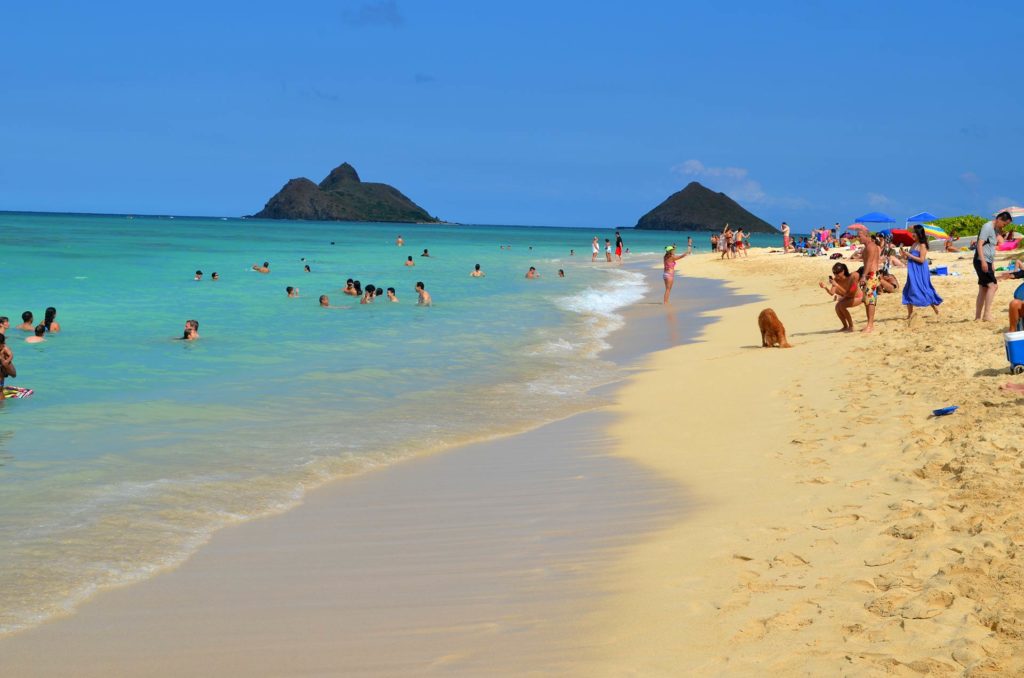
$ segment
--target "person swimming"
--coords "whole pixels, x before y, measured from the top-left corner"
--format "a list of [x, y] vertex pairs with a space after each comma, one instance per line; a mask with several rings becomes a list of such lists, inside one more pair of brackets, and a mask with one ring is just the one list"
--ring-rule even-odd
[[213, 272], [210, 279], [215, 281], [219, 280], [219, 275], [217, 272]]
[[25, 339], [26, 343], [37, 343], [45, 341], [44, 336], [46, 332], [46, 327], [41, 323], [34, 327], [34, 334], [31, 336]]
[[[412, 255], [408, 256], [406, 262], [403, 264], [407, 267], [415, 266], [415, 264]], [[426, 255], [421, 255], [424, 256], [428, 256]]]
[[269, 262], [264, 261], [262, 265], [254, 264], [251, 269], [254, 270], [262, 274], [266, 274], [270, 273]]
[[537, 272], [535, 267], [531, 266], [525, 275], [525, 278], [532, 279], [539, 278], [541, 274], [537, 273]]
[[200, 270], [196, 270], [194, 280], [197, 281], [201, 281], [203, 276], [203, 272]]
[[61, 328], [59, 323], [55, 319], [57, 312], [56, 307], [48, 307], [45, 311], [43, 324], [46, 328], [47, 332], [59, 332]]
[[18, 330], [32, 332], [35, 326], [33, 313], [30, 311], [26, 311], [21, 314], [23, 322], [15, 328]]
[[485, 277], [485, 273], [481, 269], [480, 264], [476, 264], [473, 271], [470, 274], [471, 277]]
[[432, 306], [432, 299], [430, 294], [425, 289], [424, 282], [420, 281], [415, 284], [415, 290], [418, 296], [418, 300], [417, 305], [426, 306]]
[[295, 298], [299, 297], [299, 290], [292, 286], [287, 286], [286, 291], [287, 297], [291, 298]]
[[387, 297], [389, 302], [397, 302], [399, 301], [396, 295], [396, 289], [390, 286], [387, 290]]

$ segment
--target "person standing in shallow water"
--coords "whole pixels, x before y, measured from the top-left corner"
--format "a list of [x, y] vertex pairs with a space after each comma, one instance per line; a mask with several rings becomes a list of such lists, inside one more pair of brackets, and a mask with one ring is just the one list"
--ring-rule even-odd
[[13, 363], [13, 353], [9, 346], [6, 345], [6, 336], [0, 333], [0, 388], [1, 390], [7, 377], [14, 378], [17, 376], [17, 371]]
[[624, 245], [621, 235], [617, 230], [615, 233], [615, 253], [617, 261], [621, 263]]
[[665, 289], [663, 300], [663, 304], [668, 304], [672, 288], [674, 283], [675, 269], [677, 261], [689, 255], [692, 251], [690, 248], [684, 253], [680, 255], [675, 254], [676, 249], [675, 245], [670, 245], [665, 248], [665, 253], [663, 259], [664, 272], [663, 273], [663, 278]]
[[902, 303], [907, 306], [907, 317], [908, 321], [912, 318], [915, 306], [931, 306], [936, 315], [939, 315], [939, 306], [943, 300], [937, 293], [932, 284], [927, 260], [928, 244], [926, 234], [922, 225], [917, 225], [913, 228], [916, 242], [909, 252], [902, 252], [901, 257], [905, 260], [907, 268], [907, 276], [902, 295]]

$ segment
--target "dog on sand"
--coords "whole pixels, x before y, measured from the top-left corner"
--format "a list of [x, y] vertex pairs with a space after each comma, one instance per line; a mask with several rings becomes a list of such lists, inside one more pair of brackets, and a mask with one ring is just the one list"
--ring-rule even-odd
[[766, 308], [759, 313], [758, 320], [758, 325], [761, 333], [762, 343], [762, 347], [773, 347], [777, 345], [781, 348], [790, 348], [791, 346], [787, 340], [785, 328], [772, 308]]

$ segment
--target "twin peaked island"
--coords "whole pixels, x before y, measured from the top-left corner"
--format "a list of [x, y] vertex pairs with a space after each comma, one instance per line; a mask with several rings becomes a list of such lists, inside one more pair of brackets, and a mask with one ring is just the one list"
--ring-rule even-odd
[[[317, 184], [306, 178], [292, 179], [252, 217], [269, 219], [417, 223], [439, 223], [437, 219], [396, 189], [388, 184], [363, 182], [350, 164], [344, 163], [332, 171], [324, 180]], [[726, 222], [754, 232], [777, 232], [772, 226], [750, 213], [723, 193], [715, 193], [695, 181], [640, 218], [637, 229], [703, 231], [720, 230]]]

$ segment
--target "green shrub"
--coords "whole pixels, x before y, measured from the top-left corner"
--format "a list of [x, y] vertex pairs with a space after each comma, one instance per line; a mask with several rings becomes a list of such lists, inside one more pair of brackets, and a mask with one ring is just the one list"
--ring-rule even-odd
[[960, 215], [962, 216], [949, 217], [936, 220], [932, 223], [941, 228], [951, 236], [955, 238], [971, 236], [978, 234], [982, 225], [989, 220], [985, 218], [977, 215]]

